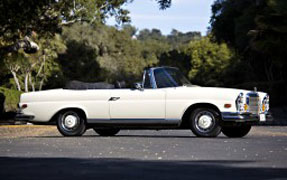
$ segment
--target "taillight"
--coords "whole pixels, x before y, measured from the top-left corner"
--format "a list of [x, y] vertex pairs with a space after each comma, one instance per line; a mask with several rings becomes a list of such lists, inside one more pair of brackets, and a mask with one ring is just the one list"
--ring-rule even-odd
[[21, 109], [24, 109], [28, 107], [28, 105], [26, 104], [22, 104]]

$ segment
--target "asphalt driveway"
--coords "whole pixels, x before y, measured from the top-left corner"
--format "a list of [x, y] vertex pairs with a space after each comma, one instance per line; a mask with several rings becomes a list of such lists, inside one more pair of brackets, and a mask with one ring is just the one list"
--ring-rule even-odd
[[121, 131], [116, 137], [100, 137], [90, 130], [82, 137], [71, 137], [73, 138], [62, 137], [57, 131], [55, 127], [47, 126], [0, 126], [0, 179], [122, 179], [210, 179], [287, 179], [287, 127], [274, 126], [270, 127], [254, 127], [249, 135], [244, 138], [227, 138], [222, 135], [216, 138], [197, 138], [188, 130], [172, 130], [158, 131], [144, 130], [128, 131], [130, 130]]

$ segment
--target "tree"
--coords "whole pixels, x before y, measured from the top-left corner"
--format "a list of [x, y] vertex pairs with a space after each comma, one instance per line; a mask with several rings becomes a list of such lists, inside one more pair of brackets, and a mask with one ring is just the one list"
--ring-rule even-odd
[[211, 42], [210, 36], [208, 36], [196, 41], [191, 41], [187, 47], [186, 54], [190, 55], [191, 69], [189, 72], [189, 77], [194, 83], [202, 85], [214, 86], [218, 86], [223, 85], [222, 81], [221, 76], [225, 69], [230, 65], [233, 55], [232, 51], [228, 48], [226, 44], [223, 43], [219, 44]]
[[186, 46], [180, 46], [182, 47], [172, 49], [161, 53], [159, 59], [159, 65], [161, 66], [165, 66], [178, 67], [187, 77], [191, 67], [190, 54], [185, 52], [184, 48], [186, 48]]
[[162, 34], [160, 30], [158, 29], [154, 29], [150, 30], [148, 29], [144, 29], [142, 30], [141, 30], [137, 36], [137, 39], [141, 41], [152, 40], [161, 41], [165, 41], [166, 39], [167, 38], [163, 35]]
[[[43, 0], [39, 1], [29, 0], [2, 0], [0, 3], [0, 36], [4, 42], [4, 48], [2, 43], [0, 49], [0, 57], [5, 55], [9, 52], [16, 51], [23, 46], [24, 49], [31, 49], [33, 43], [29, 39], [33, 31], [42, 36], [46, 35], [50, 36], [55, 33], [59, 33], [63, 25], [68, 25], [77, 22], [100, 23], [104, 23], [106, 18], [113, 16], [115, 17], [118, 23], [130, 22], [129, 11], [121, 7], [125, 4], [134, 1], [132, 0], [114, 0], [110, 1], [106, 0]], [[168, 8], [171, 4], [171, 0], [156, 0], [162, 9]]]
[[201, 33], [199, 32], [189, 32], [183, 33], [175, 29], [173, 29], [170, 34], [170, 35], [167, 36], [167, 39], [168, 43], [172, 44], [174, 48], [178, 48], [184, 44], [187, 44], [191, 41], [195, 40], [199, 40], [201, 37]]
[[102, 25], [92, 25], [85, 23], [81, 24], [77, 23], [69, 27], [64, 28], [63, 32], [63, 36], [68, 48], [66, 53], [60, 55], [58, 61], [63, 69], [64, 76], [69, 80], [94, 81], [102, 81], [113, 82], [117, 80], [126, 80], [131, 81], [140, 76], [144, 67], [157, 63], [158, 60], [155, 55], [147, 50], [146, 46], [131, 36], [131, 31], [132, 27], [126, 28], [119, 30], [113, 27]]
[[233, 0], [216, 0], [212, 6], [212, 16], [210, 21], [211, 25], [211, 29], [213, 34], [215, 38], [218, 42], [223, 42], [223, 41], [239, 50], [241, 52], [246, 51], [246, 47], [248, 47], [250, 37], [247, 35], [249, 31], [256, 28], [255, 19], [258, 13], [259, 8], [261, 8], [259, 5], [260, 0], [256, 1], [250, 0], [243, 0], [239, 1]]
[[238, 1], [234, 0], [217, 0], [212, 7], [211, 30], [218, 42], [225, 42], [236, 49], [239, 54], [244, 57], [246, 63], [250, 64], [253, 68], [253, 72], [257, 74], [257, 78], [252, 80], [270, 81], [268, 82], [287, 80], [287, 75], [286, 71], [287, 67], [286, 58], [287, 56], [285, 48], [287, 37], [287, 20], [287, 4], [285, 0], [242, 0]]
[[[33, 79], [28, 77], [34, 69], [40, 60], [35, 61], [35, 56], [39, 59], [38, 55], [46, 51], [55, 51], [50, 49], [45, 49], [36, 54], [39, 49], [40, 44], [37, 44], [32, 40], [35, 35], [41, 38], [41, 41], [53, 39], [55, 37], [55, 33], [61, 32], [62, 27], [78, 22], [86, 22], [94, 24], [103, 23], [108, 16], [115, 16], [118, 22], [129, 22], [128, 11], [122, 8], [122, 5], [130, 1], [129, 0], [111, 1], [107, 1], [103, 0], [99, 1], [91, 0], [71, 0], [47, 0], [41, 1], [25, 0], [5, 0], [0, 2], [0, 9], [1, 13], [0, 18], [0, 62], [5, 58], [6, 66], [13, 75], [18, 90], [21, 90], [21, 82], [17, 77], [17, 73], [24, 70], [27, 72], [21, 72], [21, 74], [26, 74], [24, 80], [25, 91], [28, 91], [28, 81]], [[46, 76], [43, 76], [40, 82], [40, 90], [46, 77]], [[43, 55], [42, 56], [44, 64], [47, 65], [45, 59], [49, 56]], [[44, 69], [40, 66], [40, 73]], [[38, 75], [36, 79], [39, 79], [40, 75], [37, 72]], [[37, 55], [27, 55], [33, 53]]]
[[105, 72], [101, 70], [99, 63], [97, 59], [99, 55], [104, 53], [106, 50], [105, 44], [107, 44], [108, 38], [107, 30], [105, 26], [101, 25], [94, 26], [87, 23], [76, 23], [71, 26], [64, 28], [62, 34], [64, 40], [67, 46], [67, 51], [59, 55], [57, 61], [60, 65], [63, 73], [63, 77], [65, 81], [74, 80], [78, 80], [90, 82], [91, 81], [100, 81], [104, 80], [103, 76], [105, 75]]
[[137, 28], [129, 24], [126, 24], [122, 25], [122, 30], [129, 34], [131, 36], [129, 37], [136, 38], [136, 34], [138, 30]]
[[[16, 47], [20, 45], [19, 40], [30, 37], [32, 32], [36, 32], [40, 36], [50, 36], [55, 33], [60, 32], [62, 25], [66, 25], [80, 21], [81, 22], [86, 21], [84, 22], [95, 23], [104, 22], [107, 17], [111, 16], [115, 16], [118, 22], [129, 22], [128, 11], [122, 8], [122, 5], [130, 1], [128, 0], [111, 1], [101, 0], [45, 0], [41, 1], [25, 0], [4, 0], [0, 2], [0, 9], [1, 13], [0, 20], [0, 37], [2, 37], [6, 45], [7, 46], [1, 48], [2, 56], [9, 51], [18, 50]], [[31, 41], [27, 40], [28, 44]]]
[[[0, 61], [6, 58], [6, 62], [10, 61], [12, 56], [15, 57], [15, 53], [19, 53], [18, 58], [23, 59], [30, 57], [22, 54], [24, 53], [29, 54], [36, 53], [39, 49], [39, 45], [32, 40], [35, 34], [43, 39], [50, 39], [54, 37], [55, 33], [60, 33], [65, 25], [66, 26], [71, 25], [77, 22], [86, 22], [90, 24], [103, 24], [106, 18], [113, 16], [115, 17], [118, 23], [124, 23], [129, 21], [128, 11], [122, 7], [124, 4], [132, 2], [132, 0], [115, 0], [111, 1], [103, 0], [45, 0], [41, 1], [25, 0], [4, 0], [0, 2], [0, 9], [1, 13], [0, 18]], [[170, 6], [171, 0], [156, 0], [159, 4], [161, 9], [164, 9]], [[11, 67], [11, 63], [6, 66], [11, 68], [9, 72], [14, 72], [19, 70], [18, 65], [17, 65], [16, 69]], [[16, 82], [18, 89], [21, 89], [20, 84]]]
[[31, 88], [34, 92], [36, 89], [41, 90], [48, 77], [52, 75], [55, 71], [59, 70], [57, 64], [54, 60], [58, 55], [58, 53], [65, 50], [65, 46], [62, 41], [60, 36], [56, 35], [53, 39], [44, 39], [40, 38], [35, 41], [41, 46], [41, 51], [34, 54], [27, 54], [22, 51], [12, 53], [10, 56], [6, 56], [4, 60], [6, 68], [9, 70], [12, 75], [18, 91], [23, 91], [28, 92]]
[[264, 57], [264, 67], [266, 76], [268, 81], [281, 80], [287, 80], [287, 72], [286, 74], [287, 66], [287, 61], [286, 63], [287, 53], [285, 47], [287, 39], [287, 2], [283, 0], [269, 0], [265, 2], [262, 1], [260, 5], [260, 9], [255, 19], [256, 26], [254, 29], [250, 30], [248, 34], [250, 38], [249, 46], [251, 50], [255, 52]]
[[191, 32], [183, 33], [174, 29], [172, 30], [171, 34], [166, 36], [161, 33], [160, 30], [154, 29], [151, 30], [145, 29], [141, 30], [137, 36], [137, 38], [144, 46], [144, 52], [149, 55], [152, 55], [154, 59], [158, 59], [158, 65], [165, 66], [172, 66], [179, 67], [187, 75], [190, 70], [190, 55], [186, 54], [184, 50], [188, 43], [192, 41], [201, 39], [201, 35], [200, 32]]
[[50, 77], [59, 72], [60, 70], [59, 64], [56, 61], [57, 58], [59, 54], [65, 52], [66, 50], [66, 46], [62, 38], [59, 34], [56, 34], [54, 38], [52, 39], [39, 39], [39, 43], [41, 47], [41, 51], [35, 55], [34, 56], [37, 60], [37, 62], [35, 68], [30, 72], [29, 76], [29, 80], [32, 90], [35, 91], [35, 89], [42, 90], [43, 87]]

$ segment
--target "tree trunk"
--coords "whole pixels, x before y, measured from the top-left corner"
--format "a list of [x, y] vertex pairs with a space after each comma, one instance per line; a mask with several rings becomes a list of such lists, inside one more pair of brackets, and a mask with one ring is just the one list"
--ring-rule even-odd
[[44, 83], [44, 78], [42, 78], [42, 80], [40, 82], [39, 87], [39, 91], [41, 91]]
[[35, 90], [35, 86], [33, 81], [32, 80], [31, 73], [29, 73], [29, 80], [33, 93]]
[[15, 82], [16, 84], [17, 90], [20, 91], [21, 91], [21, 86], [19, 82], [19, 78], [18, 80], [16, 72], [12, 71], [11, 72], [12, 74]]
[[42, 62], [38, 71], [36, 75], [36, 82], [38, 82], [38, 78], [39, 78], [41, 79], [39, 83], [39, 91], [41, 91], [44, 83], [45, 75], [45, 66], [46, 60], [46, 56], [44, 53], [43, 58], [43, 62]]
[[28, 92], [29, 90], [28, 86], [29, 80], [28, 82], [29, 78], [29, 73], [26, 73], [25, 76], [25, 81], [24, 79], [25, 87], [25, 92]]

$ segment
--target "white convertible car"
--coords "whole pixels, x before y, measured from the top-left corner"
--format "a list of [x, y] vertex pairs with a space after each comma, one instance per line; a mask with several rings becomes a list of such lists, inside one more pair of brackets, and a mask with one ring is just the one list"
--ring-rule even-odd
[[57, 124], [58, 129], [63, 136], [80, 136], [89, 128], [93, 128], [99, 135], [106, 136], [111, 136], [116, 134], [122, 129], [190, 129], [196, 136], [203, 137], [215, 137], [221, 133], [229, 137], [242, 137], [248, 134], [252, 125], [256, 124], [260, 121], [266, 121], [270, 116], [268, 112], [269, 108], [269, 95], [263, 92], [249, 91], [237, 89], [202, 87], [191, 84], [182, 74], [177, 68], [167, 67], [145, 68], [143, 75], [143, 79], [141, 83], [135, 83], [134, 88], [128, 89], [117, 88], [105, 89], [92, 89], [80, 90], [58, 89], [27, 93], [22, 94], [19, 106], [19, 112], [15, 119], [41, 124]]

